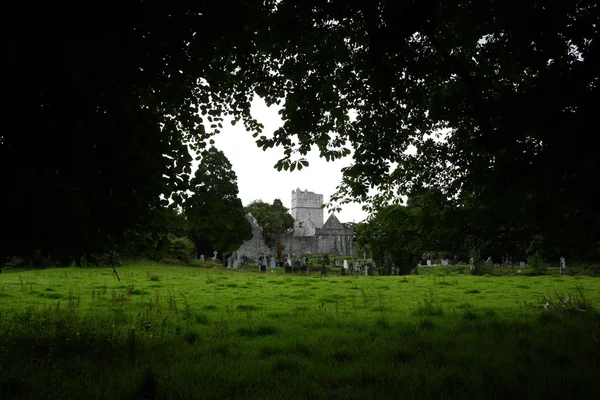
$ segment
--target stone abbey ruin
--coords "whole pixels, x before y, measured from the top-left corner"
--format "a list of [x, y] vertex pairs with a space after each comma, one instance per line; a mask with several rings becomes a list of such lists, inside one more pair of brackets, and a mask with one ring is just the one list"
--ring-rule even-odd
[[[354, 234], [353, 229], [344, 227], [333, 212], [324, 223], [323, 195], [298, 188], [292, 191], [292, 204], [290, 212], [294, 220], [294, 227], [284, 234], [283, 241], [285, 254], [311, 254], [352, 255], [356, 254], [352, 244]], [[247, 218], [251, 224], [253, 237], [244, 243], [233, 255], [234, 260], [245, 256], [251, 260], [255, 260], [262, 255], [267, 256], [275, 255], [275, 250], [265, 245], [262, 235], [262, 230], [257, 221], [251, 214], [247, 214]]]

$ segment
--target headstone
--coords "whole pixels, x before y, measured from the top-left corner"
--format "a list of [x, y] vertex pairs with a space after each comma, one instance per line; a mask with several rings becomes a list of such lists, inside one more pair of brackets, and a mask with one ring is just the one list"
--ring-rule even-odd
[[369, 274], [369, 266], [365, 266], [365, 276], [368, 276]]
[[348, 268], [348, 264], [347, 260], [344, 259], [343, 262], [343, 267], [346, 271]]
[[443, 266], [448, 266], [449, 262], [448, 259], [442, 259], [441, 262]]
[[492, 258], [493, 257], [489, 256], [486, 261], [487, 263], [491, 265], [492, 264], [493, 264]]
[[235, 261], [234, 259], [233, 265], [233, 269], [238, 269], [239, 263], [240, 262], [236, 259]]
[[271, 269], [275, 269], [276, 268], [276, 264], [275, 257], [271, 257], [270, 263], [270, 267]]
[[363, 261], [366, 261], [366, 252], [364, 252], [363, 255]]
[[472, 271], [474, 270], [474, 259], [472, 256], [469, 260], [470, 268], [471, 272]]
[[566, 261], [564, 257], [561, 257], [560, 260], [560, 274], [562, 274], [562, 271], [565, 267], [566, 269]]
[[354, 266], [356, 272], [359, 272], [360, 270], [360, 264], [358, 260], [357, 260], [355, 264], [355, 268]]
[[201, 262], [202, 261], [205, 261], [205, 256], [202, 254], [200, 257]]
[[526, 266], [524, 261], [521, 261], [519, 266], [521, 267], [519, 268], [525, 268], [525, 266]]
[[233, 262], [232, 257], [229, 257], [228, 259], [228, 263], [227, 268], [232, 268], [233, 266]]
[[216, 261], [217, 256], [218, 252], [216, 251], [214, 251], [213, 254], [214, 254], [213, 261]]
[[426, 262], [427, 262], [427, 266], [432, 266], [432, 262], [429, 258]]

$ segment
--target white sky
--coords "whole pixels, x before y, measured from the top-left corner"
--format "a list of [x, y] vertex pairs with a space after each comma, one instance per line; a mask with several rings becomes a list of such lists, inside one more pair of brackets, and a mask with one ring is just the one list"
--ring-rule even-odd
[[[325, 204], [342, 180], [341, 168], [351, 165], [351, 156], [338, 160], [328, 162], [318, 156], [318, 152], [311, 152], [306, 157], [310, 165], [299, 171], [278, 171], [273, 167], [283, 156], [283, 149], [276, 147], [264, 151], [257, 146], [251, 132], [247, 132], [241, 122], [232, 127], [230, 120], [225, 120], [220, 134], [213, 137], [215, 147], [224, 152], [231, 163], [238, 179], [239, 196], [245, 206], [254, 200], [262, 200], [271, 204], [275, 198], [279, 198], [287, 208], [291, 209], [291, 192], [295, 189], [307, 190], [324, 195]], [[282, 125], [277, 106], [269, 107], [257, 96], [252, 104], [252, 114], [258, 121], [264, 125], [264, 135], [269, 136]], [[342, 206], [342, 211], [336, 215], [341, 222], [359, 222], [365, 219], [368, 214], [362, 210], [360, 204], [348, 204]], [[325, 219], [330, 215], [325, 209]]]

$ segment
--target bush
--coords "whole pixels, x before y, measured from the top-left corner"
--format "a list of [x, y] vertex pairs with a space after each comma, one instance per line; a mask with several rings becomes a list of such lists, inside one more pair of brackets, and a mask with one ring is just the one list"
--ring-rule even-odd
[[193, 258], [195, 251], [195, 246], [188, 238], [184, 237], [169, 237], [169, 248], [164, 258], [166, 260], [178, 260], [180, 263], [188, 265], [192, 264]]
[[532, 268], [533, 270], [533, 274], [536, 275], [543, 275], [547, 274], [547, 265], [544, 261], [540, 253], [535, 253], [530, 256], [527, 259], [528, 266]]
[[493, 271], [492, 267], [486, 262], [482, 260], [479, 260], [475, 262], [474, 261], [473, 270], [471, 270], [471, 275], [481, 276], [488, 274], [486, 275], [491, 275]]

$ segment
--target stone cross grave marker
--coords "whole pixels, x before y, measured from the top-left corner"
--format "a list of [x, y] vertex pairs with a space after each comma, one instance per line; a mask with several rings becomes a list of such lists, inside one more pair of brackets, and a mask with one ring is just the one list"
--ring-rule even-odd
[[472, 271], [474, 270], [474, 259], [472, 256], [469, 260], [470, 268], [471, 272]]
[[213, 252], [214, 258], [213, 256], [213, 261], [216, 261], [218, 252], [216, 251]]

